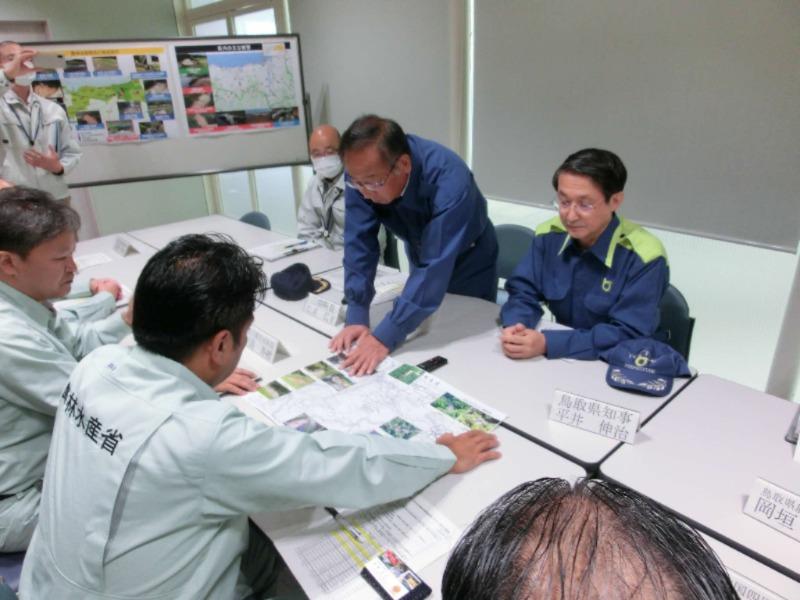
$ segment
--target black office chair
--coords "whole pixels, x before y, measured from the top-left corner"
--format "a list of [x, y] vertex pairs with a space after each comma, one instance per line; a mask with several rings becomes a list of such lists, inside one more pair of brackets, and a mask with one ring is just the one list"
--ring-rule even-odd
[[[508, 279], [513, 273], [516, 267], [528, 251], [534, 237], [534, 231], [524, 226], [513, 224], [503, 224], [495, 227], [499, 250], [497, 265], [497, 274], [499, 278]], [[508, 300], [508, 293], [503, 289], [499, 289], [496, 303], [502, 305]]]
[[242, 222], [268, 230], [271, 230], [271, 224], [267, 215], [259, 211], [252, 211], [243, 215], [240, 219]]
[[396, 269], [400, 269], [400, 264], [398, 246], [398, 239], [389, 229], [384, 227], [384, 231], [386, 232], [386, 246], [383, 255], [385, 265]]
[[688, 361], [695, 319], [689, 315], [689, 306], [681, 292], [670, 284], [659, 305], [660, 317], [659, 325], [654, 337], [668, 344], [678, 352]]

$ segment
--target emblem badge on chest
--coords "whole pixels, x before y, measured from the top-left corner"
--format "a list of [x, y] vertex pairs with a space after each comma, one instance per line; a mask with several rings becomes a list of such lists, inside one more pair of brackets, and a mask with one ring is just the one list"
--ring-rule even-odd
[[610, 292], [612, 288], [614, 282], [606, 278], [603, 278], [601, 285], [602, 290], [605, 292]]

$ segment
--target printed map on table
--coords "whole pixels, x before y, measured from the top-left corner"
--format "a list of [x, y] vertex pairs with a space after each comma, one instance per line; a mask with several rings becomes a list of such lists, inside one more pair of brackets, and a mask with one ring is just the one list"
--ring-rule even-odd
[[384, 359], [375, 375], [355, 378], [340, 370], [338, 366], [343, 358], [341, 353], [296, 370], [266, 384], [244, 399], [275, 422], [306, 432], [313, 432], [327, 429], [355, 433], [364, 433], [431, 442], [444, 433], [460, 434], [474, 428], [490, 432], [504, 419], [505, 415], [465, 394], [417, 367], [400, 363], [390, 358]]

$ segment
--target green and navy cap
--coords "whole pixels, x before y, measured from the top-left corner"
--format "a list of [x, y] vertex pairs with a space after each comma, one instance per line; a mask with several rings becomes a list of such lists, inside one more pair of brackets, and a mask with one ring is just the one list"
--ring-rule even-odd
[[609, 363], [606, 380], [609, 386], [655, 396], [666, 396], [671, 392], [674, 377], [683, 377], [691, 375], [688, 365], [682, 356], [667, 344], [648, 338], [638, 338], [621, 342], [611, 349], [601, 353], [600, 358]]

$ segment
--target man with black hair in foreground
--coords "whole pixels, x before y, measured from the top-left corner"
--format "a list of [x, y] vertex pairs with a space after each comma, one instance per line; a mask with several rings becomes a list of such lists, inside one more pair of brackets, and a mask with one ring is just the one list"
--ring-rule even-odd
[[276, 593], [283, 564], [269, 540], [248, 522], [247, 514], [313, 505], [360, 508], [408, 497], [446, 472], [463, 472], [498, 456], [496, 437], [479, 431], [440, 437], [436, 445], [373, 436], [324, 431], [308, 434], [255, 421], [219, 399], [212, 388], [234, 369], [246, 344], [255, 306], [268, 286], [260, 261], [223, 237], [190, 234], [171, 243], [152, 257], [140, 276], [135, 293], [133, 331], [138, 347], [109, 346], [88, 356], [73, 373], [59, 407], [44, 483], [40, 521], [24, 563], [20, 598], [84, 599], [101, 597], [250, 598]]
[[442, 586], [443, 600], [635, 600], [735, 600], [737, 595], [723, 566], [699, 534], [652, 501], [624, 487], [600, 480], [581, 480], [573, 486], [563, 479], [544, 478], [518, 486], [498, 499], [477, 518], [453, 550], [445, 570]]

